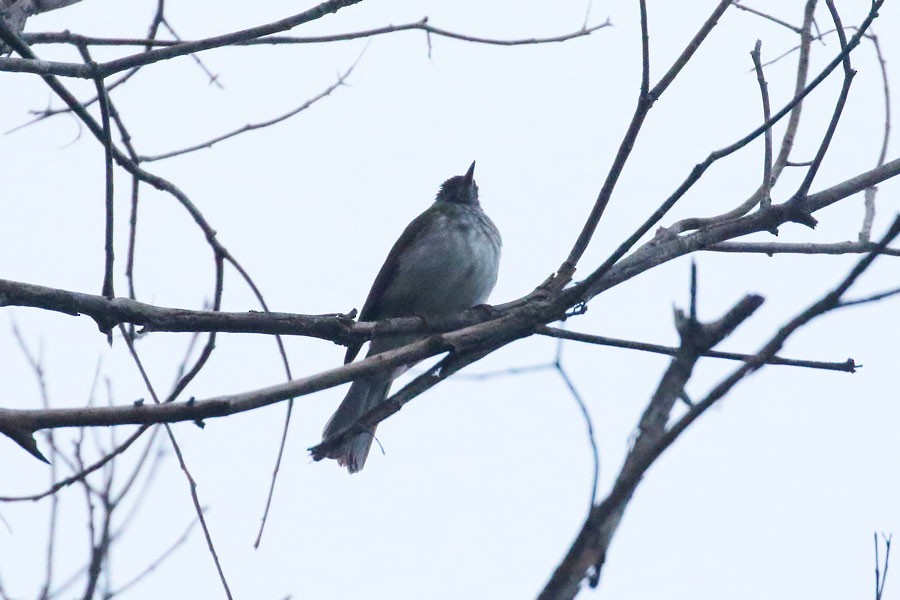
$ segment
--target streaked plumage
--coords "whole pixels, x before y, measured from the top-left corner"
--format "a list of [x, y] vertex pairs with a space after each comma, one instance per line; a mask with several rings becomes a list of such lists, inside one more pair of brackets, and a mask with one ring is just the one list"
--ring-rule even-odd
[[[479, 205], [473, 162], [467, 173], [445, 181], [432, 205], [408, 225], [394, 245], [373, 284], [359, 317], [359, 321], [372, 321], [405, 316], [431, 316], [456, 312], [486, 302], [496, 282], [501, 248], [501, 238], [498, 230]], [[327, 424], [323, 433], [326, 438], [350, 426], [363, 414], [385, 400], [392, 381], [406, 370], [408, 366], [354, 381], [341, 404]], [[374, 435], [374, 430], [358, 435], [328, 455], [353, 473], [363, 469]], [[397, 348], [415, 340], [414, 336], [396, 336], [372, 340], [367, 356]], [[348, 347], [345, 363], [354, 360], [361, 346]]]

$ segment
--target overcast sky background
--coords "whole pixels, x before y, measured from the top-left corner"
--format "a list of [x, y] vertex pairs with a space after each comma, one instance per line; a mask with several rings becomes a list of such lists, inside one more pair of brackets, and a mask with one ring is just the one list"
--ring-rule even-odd
[[[428, 206], [443, 179], [463, 173], [474, 158], [482, 205], [504, 234], [504, 254], [493, 304], [531, 292], [563, 260], [587, 215], [632, 113], [639, 86], [640, 50], [636, 2], [593, 2], [588, 23], [611, 19], [614, 26], [563, 44], [499, 48], [440, 38], [413, 32], [327, 45], [239, 47], [200, 55], [226, 88], [217, 89], [189, 57], [148, 66], [113, 96], [140, 153], [157, 155], [287, 111], [320, 92], [363, 53], [346, 86], [281, 126], [243, 135], [213, 148], [146, 166], [184, 189], [259, 285], [273, 310], [314, 314], [359, 308], [389, 248], [408, 221]], [[479, 381], [457, 377], [426, 393], [377, 429], [386, 456], [374, 449], [362, 474], [351, 477], [332, 462], [312, 463], [307, 454], [346, 387], [298, 399], [274, 504], [260, 550], [253, 550], [286, 409], [284, 405], [174, 429], [196, 479], [219, 555], [236, 598], [528, 598], [539, 592], [578, 531], [588, 508], [593, 464], [581, 414], [557, 374], [548, 371]], [[900, 478], [898, 474], [897, 299], [827, 315], [792, 338], [782, 355], [835, 362], [851, 357], [866, 366], [854, 375], [770, 366], [748, 380], [698, 423], [651, 469], [625, 515], [594, 597], [714, 598], [867, 597], [872, 593], [873, 531], [900, 532]], [[712, 150], [728, 145], [758, 125], [762, 111], [749, 53], [758, 38], [768, 60], [797, 45], [793, 33], [733, 8], [651, 113], [579, 274], [596, 267]], [[101, 146], [69, 116], [61, 116], [0, 138], [0, 277], [99, 295], [103, 270], [103, 163]], [[2, 407], [35, 408], [41, 403], [34, 379], [9, 332], [14, 321], [42, 358], [54, 406], [84, 405], [98, 364], [118, 405], [148, 396], [121, 339], [110, 350], [91, 320], [26, 309], [5, 309], [0, 317]], [[722, 348], [752, 353], [784, 322], [836, 284], [858, 258], [704, 254], [698, 256], [701, 317], [713, 320], [746, 293], [761, 293], [767, 302]], [[429, 18], [434, 26], [494, 39], [558, 35], [582, 27], [587, 2], [365, 2], [294, 31], [297, 36], [338, 33]], [[617, 473], [634, 426], [669, 360], [660, 356], [566, 343], [564, 363], [593, 414], [601, 459], [601, 495]], [[212, 296], [213, 259], [197, 227], [171, 197], [143, 188], [135, 281], [141, 301], [198, 309]], [[659, 343], [676, 343], [671, 307], [687, 305], [689, 260], [680, 258], [605, 293], [568, 326], [574, 330]], [[843, 122], [812, 191], [823, 189], [874, 166], [881, 143], [883, 107], [879, 69], [869, 44], [853, 54], [856, 76]], [[169, 449], [145, 503], [112, 557], [115, 581], [124, 582], [178, 537], [195, 516], [185, 480]], [[201, 398], [264, 387], [284, 380], [274, 341], [266, 336], [226, 335], [187, 394]], [[48, 503], [0, 505], [11, 532], [0, 526], [0, 577], [12, 598], [33, 597], [42, 580]], [[88, 0], [30, 20], [27, 30], [143, 38], [156, 3]], [[753, 193], [762, 174], [762, 142], [716, 165], [663, 222], [724, 212]], [[231, 7], [194, 1], [167, 4], [166, 16], [184, 39], [195, 39], [277, 20], [314, 4], [274, 1]], [[186, 546], [126, 598], [211, 598], [223, 595], [202, 536], [196, 529]], [[716, 3], [650, 1], [652, 80], [657, 81]], [[61, 105], [36, 75], [0, 73], [0, 131], [27, 121], [29, 110]], [[83, 492], [64, 490], [55, 578], [58, 583], [87, 559]], [[779, 241], [855, 240], [862, 213], [862, 195], [816, 214], [820, 227], [784, 226]], [[7, 440], [0, 440], [0, 496], [35, 492], [47, 487], [48, 469]], [[191, 336], [157, 333], [141, 341], [138, 348], [158, 389], [167, 390]], [[810, 98], [793, 160], [811, 159], [841, 84], [835, 76]], [[479, 373], [553, 361], [556, 342], [532, 337], [503, 349], [469, 369]], [[295, 377], [340, 365], [344, 349], [321, 340], [287, 339]], [[117, 291], [124, 296], [130, 180], [117, 170]], [[896, 88], [900, 9], [888, 1], [876, 25]], [[794, 56], [766, 68], [774, 108], [793, 92]], [[850, 296], [897, 286], [896, 258], [878, 261]], [[699, 398], [735, 365], [707, 359], [687, 389]], [[245, 284], [228, 268], [224, 310], [258, 309]], [[881, 185], [874, 234], [880, 236], [898, 209], [896, 181]], [[799, 26], [803, 1], [751, 3]], [[845, 24], [859, 24], [868, 2], [838, 1]], [[838, 52], [836, 38], [815, 46], [814, 73]], [[775, 201], [786, 200], [803, 173], [788, 172], [774, 191]], [[77, 50], [40, 47], [40, 57], [79, 62]], [[90, 82], [65, 81], [85, 98], [94, 90]], [[900, 585], [890, 577], [885, 598], [900, 598]], [[95, 49], [97, 61], [119, 56], [122, 51]], [[824, 2], [818, 13], [821, 28], [830, 29]], [[102, 384], [95, 401], [109, 401]]]

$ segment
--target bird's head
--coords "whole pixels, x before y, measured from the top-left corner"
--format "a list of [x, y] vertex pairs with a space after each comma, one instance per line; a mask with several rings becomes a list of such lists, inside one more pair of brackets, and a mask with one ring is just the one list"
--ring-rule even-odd
[[478, 195], [478, 187], [474, 180], [474, 174], [475, 162], [474, 160], [465, 175], [455, 176], [447, 180], [442, 184], [437, 196], [436, 201], [471, 205], [477, 206], [479, 204]]

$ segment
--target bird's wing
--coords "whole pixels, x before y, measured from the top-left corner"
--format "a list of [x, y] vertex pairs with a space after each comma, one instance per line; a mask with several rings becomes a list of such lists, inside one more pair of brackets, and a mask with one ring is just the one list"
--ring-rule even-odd
[[[384, 312], [381, 302], [385, 291], [395, 275], [399, 262], [399, 258], [404, 249], [409, 247], [425, 228], [430, 212], [430, 208], [410, 222], [393, 246], [373, 283], [357, 321], [376, 321], [382, 318]], [[363, 345], [359, 343], [348, 347], [345, 357], [345, 364], [351, 362], [356, 356]]]

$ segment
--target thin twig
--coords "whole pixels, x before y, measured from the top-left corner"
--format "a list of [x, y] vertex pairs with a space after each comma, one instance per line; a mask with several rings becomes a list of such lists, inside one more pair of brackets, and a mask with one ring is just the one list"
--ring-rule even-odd
[[[760, 253], [769, 255], [784, 254], [834, 255], [865, 253], [870, 252], [876, 248], [877, 244], [873, 242], [845, 242], [823, 243], [789, 243], [767, 242], [721, 242], [703, 249], [707, 251], [744, 254], [753, 253]], [[900, 248], [885, 248], [880, 252], [887, 256], [900, 256]]]
[[[850, 48], [838, 14], [832, 0], [826, 0], [826, 4], [829, 8], [838, 31], [838, 36], [840, 41], [844, 78], [842, 87], [834, 108], [831, 119], [814, 158], [802, 182], [795, 193], [795, 198], [803, 198], [807, 195], [816, 176], [833, 137], [842, 114], [853, 78], [856, 73], [851, 67], [850, 60]], [[859, 32], [855, 38], [858, 42], [861, 37]]]
[[[547, 326], [541, 326], [535, 329], [536, 334], [552, 337], [605, 346], [634, 350], [671, 356], [675, 356], [679, 349], [674, 347], [581, 333]], [[766, 364], [807, 368], [813, 369], [853, 373], [861, 366], [852, 359], [848, 359], [842, 362], [827, 362], [785, 358], [773, 355]], [[700, 356], [738, 361], [746, 361], [751, 359], [756, 355], [710, 350]]]
[[895, 296], [900, 294], [900, 287], [856, 299], [841, 301], [840, 306], [843, 307], [855, 306], [859, 305], [872, 303]]
[[761, 17], [784, 27], [798, 34], [802, 34], [802, 29], [768, 14], [753, 8], [740, 4], [737, 0], [733, 4], [735, 8], [742, 10]]
[[[771, 205], [772, 167], [772, 128], [765, 130], [764, 137], [764, 159], [763, 178], [759, 193], [760, 207], [764, 209]], [[771, 118], [771, 110], [768, 87], [761, 62], [761, 40], [757, 40], [754, 49], [751, 54], [759, 85], [763, 111], [763, 121], [768, 122]]]
[[[579, 299], [584, 301], [615, 264], [647, 233], [702, 176], [713, 163], [741, 149], [784, 117], [812, 91], [821, 84], [838, 65], [843, 63], [846, 57], [858, 44], [863, 34], [871, 24], [884, 0], [877, 0], [857, 33], [842, 50], [840, 54], [825, 67], [817, 77], [770, 119], [733, 144], [713, 152], [702, 162], [697, 164], [682, 184], [631, 236], [618, 246], [610, 256], [582, 282], [588, 294]], [[790, 209], [789, 220], [814, 226], [815, 220], [810, 215], [810, 203], [806, 202], [805, 195], [799, 192], [794, 195], [794, 202], [786, 207]], [[852, 76], [847, 76], [829, 128], [818, 153], [823, 157], [840, 116]], [[666, 229], [662, 233], [667, 236], [672, 236], [688, 229], [699, 228], [703, 224], [711, 224], [709, 219], [687, 219]], [[724, 222], [733, 220], [729, 218], [721, 221], [714, 218], [713, 222]]]
[[645, 0], [639, 3], [641, 18], [642, 61], [641, 89], [632, 119], [619, 147], [610, 169], [581, 232], [566, 259], [558, 270], [561, 285], [567, 283], [574, 272], [578, 262], [588, 247], [636, 141], [645, 119], [655, 102], [674, 80], [691, 58], [715, 26], [721, 16], [730, 5], [732, 0], [721, 0], [710, 16], [656, 85], [649, 90], [649, 38]]
[[[190, 54], [192, 59], [207, 76], [211, 85], [214, 85], [220, 89], [224, 89], [224, 87], [221, 83], [217, 74], [213, 74], [196, 54]], [[165, 17], [163, 17], [162, 24], [169, 32], [178, 44], [183, 42], [183, 41]]]
[[[318, 444], [308, 449], [315, 461], [322, 460], [333, 449], [340, 446], [346, 440], [362, 432], [372, 431], [377, 424], [399, 411], [411, 400], [466, 366], [481, 359], [503, 345], [504, 341], [468, 351], [452, 353], [381, 403], [365, 413], [343, 430], [323, 440]], [[384, 353], [370, 358], [378, 358], [388, 353]]]
[[[612, 26], [609, 20], [593, 26], [584, 25], [576, 31], [554, 36], [511, 39], [488, 38], [467, 35], [429, 25], [427, 16], [417, 21], [399, 25], [392, 25], [366, 30], [323, 36], [291, 36], [265, 35], [240, 40], [227, 45], [243, 46], [264, 45], [283, 45], [328, 43], [364, 39], [406, 31], [421, 31], [431, 35], [474, 43], [499, 46], [518, 46], [564, 42], [574, 39], [588, 36], [601, 29]], [[183, 41], [175, 41], [154, 39], [112, 38], [85, 36], [68, 32], [24, 33], [23, 38], [30, 44], [66, 43], [73, 44], [81, 43], [102, 46], [129, 46], [174, 47], [184, 44], [199, 44], [205, 40]]]
[[[57, 526], [59, 513], [59, 497], [54, 494], [51, 500], [47, 538], [44, 582], [38, 597], [42, 600], [47, 600], [52, 585], [54, 569]], [[13, 336], [22, 354], [25, 358], [37, 382], [43, 408], [49, 408], [50, 404], [42, 360], [29, 349], [15, 321], [13, 321], [12, 328]], [[56, 458], [58, 451], [55, 441], [53, 431], [47, 431], [47, 442], [50, 449], [50, 483], [55, 482], [58, 475], [58, 468]]]
[[306, 110], [319, 101], [327, 97], [335, 90], [343, 85], [363, 55], [361, 54], [349, 68], [339, 75], [337, 81], [315, 96], [297, 107], [281, 115], [265, 121], [247, 124], [230, 132], [217, 136], [209, 140], [181, 149], [171, 151], [156, 155], [143, 155], [137, 158], [139, 162], [151, 162], [171, 158], [204, 149], [208, 149], [218, 143], [250, 131], [266, 128], [286, 120]]
[[578, 391], [568, 373], [562, 365], [562, 358], [563, 340], [559, 339], [557, 346], [557, 351], [554, 364], [555, 369], [561, 378], [578, 406], [585, 424], [588, 441], [591, 450], [592, 460], [592, 479], [590, 499], [588, 506], [589, 511], [595, 505], [600, 475], [600, 457], [594, 429], [593, 420], [587, 405]]
[[132, 445], [151, 426], [147, 425], [142, 425], [128, 438], [117, 448], [93, 464], [89, 466], [79, 470], [73, 475], [55, 483], [48, 489], [43, 492], [22, 496], [0, 496], [0, 502], [22, 502], [29, 501], [31, 502], [54, 496], [60, 490], [68, 486], [82, 481], [90, 474], [104, 467], [109, 461], [113, 460], [120, 455]]
[[[90, 79], [97, 77], [107, 77], [117, 72], [207, 50], [229, 46], [242, 42], [286, 31], [303, 24], [317, 20], [329, 14], [333, 14], [341, 9], [358, 3], [363, 0], [327, 0], [309, 9], [274, 22], [193, 42], [185, 42], [171, 46], [134, 54], [100, 64], [95, 68], [84, 65], [47, 61], [29, 60], [10, 58], [0, 59], [0, 70], [15, 72], [29, 72], [44, 76], [60, 76]], [[7, 39], [21, 39], [14, 31], [3, 23], [0, 23], [0, 37], [18, 52], [21, 46], [15, 42], [9, 43]]]
[[[105, 255], [104, 274], [102, 289], [102, 295], [107, 298], [115, 298], [113, 276], [114, 256], [114, 187], [111, 126], [110, 119], [109, 101], [103, 78], [95, 76], [94, 80], [101, 111], [101, 122], [103, 134], [102, 142], [104, 149], [105, 191], [105, 240], [104, 251]], [[79, 44], [78, 48], [86, 64], [92, 67], [96, 66], [87, 47]]]
[[[203, 530], [208, 549], [215, 565], [219, 578], [228, 599], [232, 600], [233, 597], [211, 536], [197, 492], [196, 482], [187, 466], [179, 445], [169, 424], [165, 424], [166, 431], [182, 471], [188, 483], [191, 497], [197, 516]], [[132, 339], [128, 337], [126, 329], [120, 325], [120, 329], [133, 360], [138, 369], [147, 389], [156, 405], [162, 405], [137, 353]]]
[[883, 573], [879, 575], [880, 562], [879, 559], [879, 545], [878, 534], [874, 533], [875, 551], [875, 576], [876, 582], [875, 589], [876, 593], [875, 600], [881, 600], [883, 595], [884, 588], [886, 581], [889, 565], [892, 535], [881, 534], [885, 545], [885, 549], [884, 568]]
[[[884, 128], [881, 148], [876, 166], [882, 166], [886, 159], [891, 130], [891, 107], [889, 81], [886, 64], [877, 36], [873, 33], [869, 37], [873, 44], [880, 68], [882, 79], [884, 106]], [[875, 212], [875, 202], [876, 188], [872, 187], [867, 189], [864, 193], [864, 216], [859, 235], [859, 242], [868, 242], [871, 237], [871, 230], [874, 222]]]
[[544, 363], [519, 367], [513, 367], [476, 373], [461, 373], [455, 378], [458, 380], [483, 381], [503, 377], [524, 375], [556, 369], [553, 362]]
[[[163, 19], [164, 1], [158, 0], [155, 14], [148, 29], [147, 38], [143, 40], [144, 44], [137, 44], [144, 47], [145, 52], [151, 50], [155, 41]], [[9, 130], [4, 133], [8, 134], [59, 114], [65, 114], [73, 112], [70, 107], [52, 109], [48, 108], [40, 111], [29, 111], [34, 115], [38, 115], [33, 119]], [[129, 80], [143, 68], [139, 66], [128, 71], [123, 75], [108, 85], [106, 85], [107, 96], [115, 89]], [[87, 107], [99, 101], [99, 96], [95, 96], [83, 102], [82, 106]], [[82, 40], [75, 39], [71, 42], [79, 46], [87, 46], [92, 45]]]
[[106, 596], [105, 600], [109, 600], [114, 597], [122, 594], [134, 586], [153, 573], [161, 564], [172, 556], [188, 539], [194, 527], [198, 524], [198, 520], [195, 519], [188, 525], [180, 536], [154, 559], [142, 570]]

